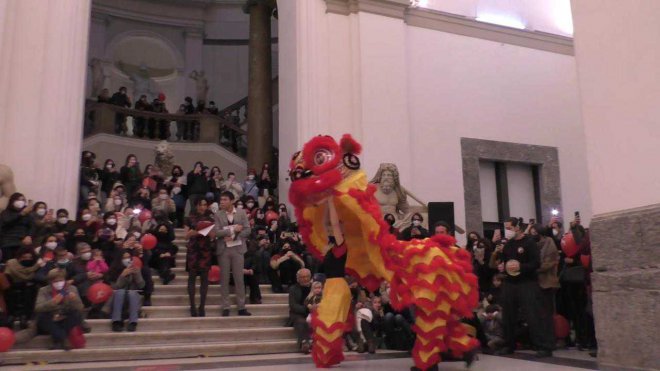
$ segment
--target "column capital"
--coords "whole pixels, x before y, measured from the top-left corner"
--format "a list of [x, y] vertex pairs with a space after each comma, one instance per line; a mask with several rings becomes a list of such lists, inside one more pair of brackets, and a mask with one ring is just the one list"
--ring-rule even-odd
[[250, 13], [250, 9], [254, 6], [258, 5], [259, 3], [264, 4], [271, 9], [275, 9], [277, 8], [277, 4], [275, 0], [246, 0], [245, 4], [243, 6], [243, 11], [248, 14]]

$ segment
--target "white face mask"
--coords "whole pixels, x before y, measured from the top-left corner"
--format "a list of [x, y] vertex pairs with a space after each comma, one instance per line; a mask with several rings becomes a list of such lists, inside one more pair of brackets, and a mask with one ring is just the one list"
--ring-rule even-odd
[[560, 233], [559, 232], [557, 229], [553, 229], [552, 232], [554, 236], [556, 236]]
[[412, 223], [413, 225], [417, 227], [421, 225], [421, 221], [417, 220], [413, 220]]
[[46, 209], [41, 209], [41, 208], [37, 210], [36, 213], [39, 216], [44, 216], [46, 213]]
[[236, 206], [238, 210], [239, 209], [243, 209], [245, 207], [241, 204], [240, 204]]
[[68, 217], [60, 217], [59, 219], [58, 217], [58, 222], [61, 224], [67, 224], [68, 222]]
[[160, 194], [159, 197], [161, 200], [166, 200], [168, 197], [168, 195], [166, 194]]
[[125, 259], [122, 259], [122, 262], [125, 267], [128, 267], [131, 263], [132, 260], [129, 258]]
[[14, 208], [19, 209], [23, 209], [25, 206], [26, 202], [22, 200], [18, 200], [13, 203]]
[[114, 202], [115, 205], [118, 206], [122, 204], [122, 200], [120, 199], [115, 199]]
[[87, 221], [91, 220], [92, 216], [91, 214], [86, 214], [82, 215], [82, 221]]
[[47, 242], [46, 244], [45, 242], [45, 247], [49, 249], [50, 250], [54, 250], [57, 246], [57, 242]]
[[113, 167], [113, 165], [109, 164], [107, 165], [106, 166], [107, 169], [112, 169]]
[[113, 218], [109, 219], [107, 219], [106, 223], [111, 226], [115, 225], [117, 222], [117, 220]]
[[139, 232], [134, 232], [133, 234], [137, 240], [138, 239], [141, 237], [141, 233]]
[[504, 234], [506, 239], [512, 239], [516, 237], [516, 232], [512, 230], [505, 229]]
[[248, 175], [248, 180], [254, 180], [255, 176], [253, 175]]
[[248, 204], [247, 202], [247, 207], [251, 209], [252, 208], [253, 208], [255, 204], [251, 202], [249, 202]]
[[219, 211], [219, 207], [217, 203], [213, 203], [210, 207], [210, 209], [213, 213], [217, 213]]
[[65, 285], [65, 281], [59, 281], [52, 283], [53, 288], [57, 291], [61, 291], [64, 287]]
[[86, 261], [91, 259], [92, 253], [90, 252], [86, 252], [81, 254], [81, 258]]

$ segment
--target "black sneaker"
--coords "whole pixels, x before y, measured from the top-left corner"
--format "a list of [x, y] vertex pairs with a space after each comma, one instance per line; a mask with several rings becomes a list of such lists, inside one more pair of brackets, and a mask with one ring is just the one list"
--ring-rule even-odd
[[230, 313], [231, 312], [227, 309], [223, 310], [222, 311], [222, 316], [224, 317], [228, 317]]
[[463, 354], [463, 360], [465, 361], [467, 369], [468, 368], [470, 368], [474, 362], [474, 361], [478, 359], [477, 354], [477, 349], [475, 348]]
[[168, 285], [171, 281], [175, 279], [176, 275], [177, 274], [171, 273], [163, 280], [163, 284], [166, 285]]
[[85, 321], [84, 320], [81, 324], [81, 328], [83, 333], [86, 334], [91, 332], [92, 330], [91, 326]]
[[311, 346], [309, 341], [306, 340], [302, 342], [301, 347], [301, 352], [304, 354], [309, 354], [311, 349]]
[[198, 309], [198, 316], [201, 317], [205, 317], [205, 308], [201, 306]]
[[112, 331], [115, 332], [122, 332], [123, 330], [123, 322], [119, 321], [113, 321], [112, 324]]
[[239, 316], [251, 316], [252, 314], [245, 309], [241, 309], [243, 310], [239, 310], [238, 313]]
[[130, 322], [127, 326], [127, 331], [130, 332], [135, 332], [137, 327], [137, 323], [135, 322]]

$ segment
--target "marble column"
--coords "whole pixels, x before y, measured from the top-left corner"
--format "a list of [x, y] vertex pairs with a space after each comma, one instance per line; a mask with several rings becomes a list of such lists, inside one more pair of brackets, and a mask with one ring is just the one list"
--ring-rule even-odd
[[582, 116], [585, 133], [591, 197], [594, 215], [591, 221], [593, 303], [600, 370], [660, 370], [660, 348], [657, 329], [660, 318], [660, 195], [660, 174], [657, 170], [658, 146], [660, 142], [660, 106], [658, 102], [660, 95], [660, 49], [656, 46], [660, 31], [656, 17], [660, 12], [660, 2], [639, 0], [622, 1], [604, 0], [595, 2], [571, 1], [575, 32], [575, 54], [578, 70]]
[[77, 203], [80, 155], [81, 151], [85, 80], [87, 69], [87, 55], [91, 0], [71, 0], [2, 0], [0, 4], [0, 105], [0, 161], [10, 166], [14, 172], [17, 189], [30, 199], [45, 201], [52, 208], [67, 208], [71, 212], [75, 211]]
[[273, 126], [272, 121], [272, 85], [271, 58], [271, 14], [275, 4], [273, 0], [249, 0], [246, 4], [245, 9], [250, 14], [249, 57], [248, 112], [248, 151], [247, 156], [248, 168], [255, 168], [260, 169], [264, 163], [272, 163]]

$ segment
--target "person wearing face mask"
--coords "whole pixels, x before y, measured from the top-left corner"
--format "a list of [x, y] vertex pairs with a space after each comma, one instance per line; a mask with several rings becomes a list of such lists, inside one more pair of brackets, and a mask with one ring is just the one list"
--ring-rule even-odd
[[139, 290], [144, 289], [145, 283], [140, 268], [133, 265], [134, 253], [130, 250], [122, 250], [120, 258], [114, 261], [110, 270], [109, 277], [111, 283], [114, 290], [112, 301], [112, 331], [117, 332], [123, 331], [124, 327], [122, 316], [123, 312], [124, 302], [128, 300], [129, 306], [129, 322], [127, 326], [127, 331], [134, 332], [137, 328], [140, 305], [140, 299]]
[[43, 261], [47, 262], [52, 260], [55, 258], [54, 251], [59, 245], [57, 237], [53, 234], [46, 236], [43, 240], [42, 245], [36, 248], [35, 247], [35, 252]]
[[69, 219], [69, 212], [65, 209], [59, 209], [56, 213], [56, 220], [53, 226], [52, 233], [57, 237], [58, 243], [64, 245], [69, 237], [72, 233], [75, 227], [75, 223]]
[[83, 310], [83, 305], [78, 291], [75, 286], [68, 285], [65, 279], [65, 273], [59, 269], [54, 269], [48, 272], [47, 276], [49, 284], [41, 288], [38, 293], [36, 303], [34, 310], [37, 315], [37, 326], [41, 332], [51, 335], [53, 342], [51, 349], [57, 349], [68, 350], [70, 349], [66, 342], [70, 331], [77, 326], [82, 326]]
[[[212, 263], [212, 258], [214, 246], [211, 238], [208, 234], [205, 236], [197, 232], [215, 223], [214, 216], [208, 209], [208, 203], [204, 198], [198, 201], [195, 210], [191, 212], [185, 223], [186, 238], [188, 238], [186, 256], [186, 272], [188, 272], [188, 280], [187, 287], [189, 299], [191, 317], [205, 317], [205, 305], [209, 284], [208, 277], [208, 273]], [[195, 297], [197, 275], [200, 277], [200, 303], [199, 308], [196, 306]]]
[[102, 170], [101, 171], [101, 191], [104, 198], [109, 198], [114, 186], [120, 179], [120, 174], [115, 163], [112, 159], [106, 159]]
[[111, 191], [105, 205], [104, 212], [123, 212], [126, 206], [125, 200], [115, 191]]
[[20, 193], [14, 193], [9, 198], [9, 202], [7, 208], [0, 213], [0, 247], [2, 254], [2, 262], [6, 262], [14, 257], [17, 250], [22, 246], [31, 246], [33, 242], [33, 238], [36, 228], [34, 224], [33, 219], [30, 215], [34, 207], [27, 202], [25, 196]]
[[45, 235], [51, 233], [53, 229], [55, 221], [55, 216], [53, 210], [49, 210], [47, 204], [41, 201], [39, 201], [34, 204], [33, 210], [30, 214], [31, 218], [32, 217], [35, 229], [34, 236], [33, 236], [35, 241], [41, 241]]
[[256, 175], [256, 169], [248, 169], [247, 177], [242, 184], [242, 188], [245, 196], [250, 196], [254, 199], [258, 198], [259, 194], [259, 189], [257, 184]]
[[224, 190], [223, 185], [225, 180], [219, 167], [215, 166], [211, 168], [210, 176], [208, 180], [211, 192], [213, 192], [215, 196], [214, 198], [219, 199], [220, 193]]
[[151, 203], [153, 212], [159, 211], [169, 216], [169, 215], [174, 214], [176, 210], [176, 206], [174, 202], [170, 197], [166, 188], [161, 186], [158, 191], [157, 197], [152, 199]]
[[423, 218], [420, 213], [413, 214], [411, 219], [412, 221], [411, 226], [405, 229], [401, 233], [401, 240], [408, 241], [415, 239], [421, 239], [429, 237], [429, 231], [422, 226]]
[[261, 226], [266, 227], [267, 225], [266, 216], [265, 218], [265, 213], [262, 209], [258, 208], [254, 208], [256, 209], [253, 212], [254, 216], [253, 218], [254, 222], [254, 226]]
[[8, 260], [5, 269], [5, 273], [11, 282], [11, 286], [7, 292], [6, 297], [8, 308], [10, 327], [13, 327], [13, 322], [17, 319], [20, 323], [20, 328], [24, 329], [28, 327], [28, 321], [32, 316], [38, 285], [36, 278], [36, 273], [40, 269], [42, 262], [38, 260], [37, 256], [33, 249], [29, 247], [22, 247], [18, 251], [15, 259]]
[[243, 195], [244, 189], [242, 185], [238, 182], [234, 173], [230, 171], [227, 175], [227, 179], [223, 182], [222, 189], [229, 192], [233, 193], [235, 199], [239, 199]]
[[187, 179], [184, 175], [183, 169], [179, 166], [175, 165], [172, 170], [171, 176], [166, 179], [164, 184], [168, 190], [171, 197], [174, 202], [176, 210], [175, 213], [175, 224], [177, 228], [183, 227], [184, 215], [187, 198]]
[[65, 271], [68, 284], [75, 285], [80, 289], [81, 285], [85, 285], [87, 278], [85, 271], [85, 269], [81, 269], [73, 263], [73, 255], [67, 251], [64, 247], [58, 246], [54, 252], [54, 259], [45, 263], [37, 272], [35, 276], [36, 281], [44, 285], [48, 283], [47, 275], [50, 270], [57, 268]]
[[253, 213], [256, 208], [256, 202], [254, 197], [248, 195], [244, 198], [245, 204], [245, 208], [249, 218], [252, 219], [254, 218], [254, 213]]
[[553, 219], [549, 226], [549, 230], [551, 234], [550, 238], [551, 237], [557, 248], [557, 249], [561, 250], [561, 240], [564, 234], [563, 227], [562, 223], [556, 218], [558, 217], [553, 217]]
[[551, 357], [555, 342], [554, 336], [543, 331], [543, 324], [538, 314], [543, 311], [537, 299], [541, 296], [541, 289], [539, 285], [537, 271], [541, 265], [538, 248], [533, 240], [523, 234], [522, 221], [516, 218], [509, 218], [504, 222], [506, 243], [501, 253], [502, 259], [501, 267], [506, 275], [503, 287], [502, 301], [503, 313], [504, 331], [506, 346], [501, 350], [500, 354], [512, 354], [515, 349], [516, 341], [516, 327], [518, 323], [518, 313], [522, 311], [523, 316], [527, 321], [529, 328], [531, 340], [537, 351], [536, 357]]
[[150, 261], [150, 265], [157, 270], [160, 277], [164, 285], [169, 284], [176, 276], [171, 270], [171, 268], [175, 267], [175, 261], [178, 251], [178, 247], [174, 244], [169, 232], [168, 226], [165, 224], [159, 224], [155, 229], [155, 235], [157, 239], [157, 243], [153, 251], [153, 255]]
[[198, 202], [198, 200], [204, 198], [207, 193], [210, 192], [210, 187], [206, 177], [203, 171], [204, 164], [198, 161], [195, 164], [192, 171], [188, 173], [187, 178], [188, 192], [188, 196], [190, 203], [190, 210], [194, 210], [195, 206]]

